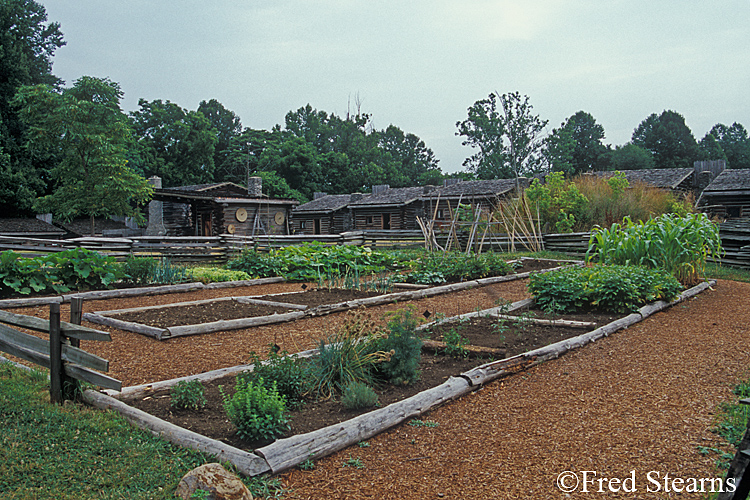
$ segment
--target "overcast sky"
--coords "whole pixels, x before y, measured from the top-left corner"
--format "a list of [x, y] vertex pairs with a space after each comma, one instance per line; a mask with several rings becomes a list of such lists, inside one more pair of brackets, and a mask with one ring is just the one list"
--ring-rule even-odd
[[436, 155], [444, 172], [456, 172], [470, 152], [456, 135], [456, 122], [466, 118], [468, 107], [491, 92], [527, 94], [536, 114], [549, 121], [548, 131], [581, 109], [591, 114], [605, 129], [607, 144], [620, 145], [629, 140], [635, 127], [651, 113], [672, 109], [683, 115], [698, 141], [714, 124], [739, 122], [750, 129], [750, 0], [472, 0], [358, 1], [336, 0], [203, 0], [39, 0], [47, 9], [49, 20], [59, 22], [67, 44], [55, 53], [53, 72], [69, 84], [82, 75], [105, 77], [120, 83], [124, 92], [123, 109], [136, 110], [138, 98], [169, 100], [185, 108], [196, 109], [200, 101], [215, 98], [241, 118], [244, 127], [267, 129], [284, 122], [285, 113], [308, 104], [343, 117], [359, 96], [362, 111], [371, 114], [374, 128], [381, 129], [393, 124], [422, 138]]

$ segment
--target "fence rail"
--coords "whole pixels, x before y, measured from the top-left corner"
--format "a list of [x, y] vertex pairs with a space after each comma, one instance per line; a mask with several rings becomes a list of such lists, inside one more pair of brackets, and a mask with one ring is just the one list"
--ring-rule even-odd
[[[72, 384], [68, 383], [72, 379], [82, 380], [106, 388], [121, 390], [122, 385], [120, 381], [100, 373], [108, 371], [109, 365], [108, 361], [80, 349], [80, 340], [88, 340], [111, 341], [110, 333], [80, 326], [83, 300], [76, 297], [71, 303], [71, 323], [61, 322], [59, 302], [50, 304], [50, 315], [48, 320], [0, 310], [0, 351], [50, 369], [50, 397], [52, 402], [60, 403], [65, 399], [72, 399], [73, 395]], [[11, 325], [49, 334], [48, 340], [16, 330]]]

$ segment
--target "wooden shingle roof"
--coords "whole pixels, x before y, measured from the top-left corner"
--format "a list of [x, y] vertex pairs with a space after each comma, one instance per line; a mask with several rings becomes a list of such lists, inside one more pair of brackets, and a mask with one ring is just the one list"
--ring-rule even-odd
[[350, 207], [355, 208], [377, 207], [384, 206], [392, 206], [396, 207], [410, 204], [420, 199], [433, 190], [438, 188], [434, 186], [423, 186], [419, 187], [391, 188], [377, 194], [373, 194], [361, 200], [349, 204]]
[[7, 236], [49, 237], [62, 237], [66, 232], [62, 229], [35, 218], [5, 218], [0, 220], [0, 235]]
[[704, 190], [704, 195], [715, 193], [733, 191], [745, 191], [750, 190], [750, 169], [726, 169], [719, 174]]
[[[339, 194], [337, 195], [329, 195], [323, 196], [317, 199], [304, 204], [300, 205], [294, 209], [294, 213], [330, 213], [347, 207], [351, 202], [352, 198], [352, 194]], [[365, 198], [371, 196], [368, 194], [363, 194], [360, 200]]]
[[[439, 192], [440, 198], [456, 198], [462, 196], [467, 198], [476, 197], [490, 197], [501, 196], [511, 192], [516, 188], [516, 179], [495, 179], [491, 180], [481, 180], [463, 181], [443, 187], [428, 194], [429, 198], [436, 198]], [[518, 182], [522, 188], [527, 187], [530, 181], [525, 178], [519, 178]]]

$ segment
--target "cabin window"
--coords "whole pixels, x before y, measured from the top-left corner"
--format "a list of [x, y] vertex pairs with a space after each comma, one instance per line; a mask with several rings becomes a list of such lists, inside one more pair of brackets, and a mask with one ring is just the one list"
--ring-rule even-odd
[[373, 223], [373, 216], [366, 216], [366, 224], [370, 225], [371, 224]]
[[300, 221], [300, 228], [301, 230], [306, 229], [306, 221]]
[[436, 212], [436, 219], [443, 219], [443, 209], [438, 209]]
[[390, 230], [391, 229], [390, 218], [390, 214], [388, 213], [383, 213], [382, 216], [382, 229], [386, 230]]

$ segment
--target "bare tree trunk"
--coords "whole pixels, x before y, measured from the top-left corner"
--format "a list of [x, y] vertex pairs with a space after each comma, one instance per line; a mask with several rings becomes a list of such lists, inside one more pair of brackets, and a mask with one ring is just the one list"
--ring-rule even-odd
[[95, 235], [95, 218], [93, 214], [91, 216], [90, 214], [91, 233], [91, 237], [94, 237]]

